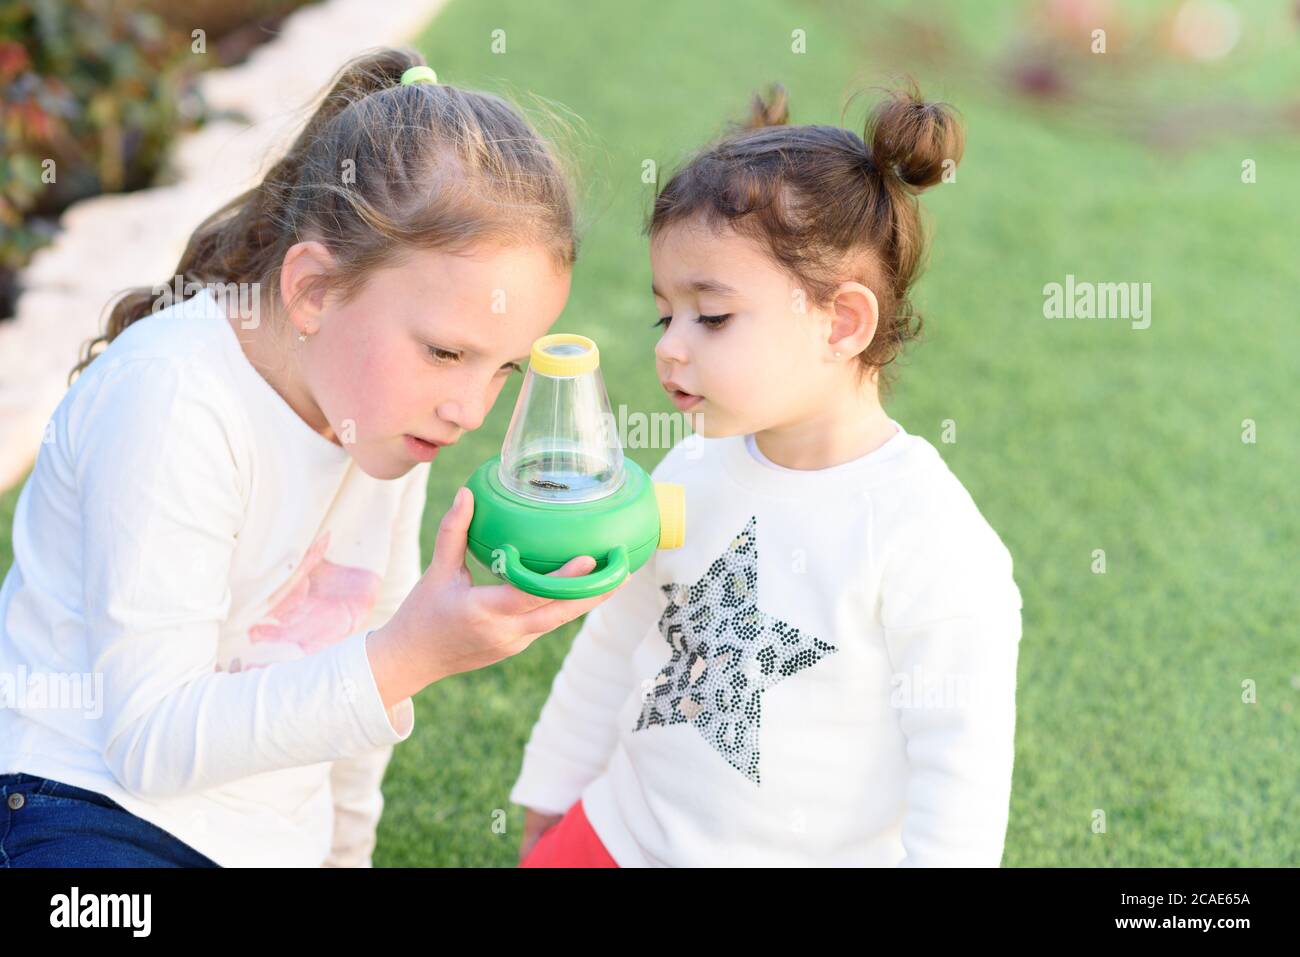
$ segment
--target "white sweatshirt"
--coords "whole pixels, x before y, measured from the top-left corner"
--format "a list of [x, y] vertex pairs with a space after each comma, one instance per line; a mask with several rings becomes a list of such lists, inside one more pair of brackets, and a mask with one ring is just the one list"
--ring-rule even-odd
[[421, 575], [419, 532], [430, 470], [426, 462], [396, 481], [375, 480], [359, 470], [345, 450], [309, 427], [250, 364], [212, 294], [205, 293], [131, 324], [76, 380], [54, 412], [34, 468], [19, 497], [13, 525], [14, 562], [0, 590], [0, 773], [25, 772], [100, 792], [224, 866], [369, 865], [383, 800], [379, 785], [393, 744], [410, 736], [415, 715], [409, 698], [386, 712], [365, 653], [366, 634], [386, 622]]
[[1003, 851], [1011, 787], [1021, 600], [1008, 551], [930, 442], [900, 430], [878, 449], [852, 462], [820, 470], [788, 470], [764, 459], [750, 436], [708, 439], [694, 435], [667, 454], [653, 477], [686, 485], [686, 546], [656, 553], [621, 592], [586, 616], [532, 732], [510, 800], [545, 813], [563, 813], [580, 796], [593, 829], [620, 866], [998, 866]]

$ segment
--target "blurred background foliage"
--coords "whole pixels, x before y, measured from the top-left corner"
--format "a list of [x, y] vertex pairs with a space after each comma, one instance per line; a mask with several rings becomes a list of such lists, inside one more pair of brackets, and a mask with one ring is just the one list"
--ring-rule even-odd
[[237, 63], [257, 44], [273, 36], [276, 25], [303, 0], [201, 0], [195, 3], [160, 0], [0, 0], [0, 316], [10, 315], [16, 293], [16, 273], [57, 230], [57, 216], [73, 202], [96, 194], [128, 191], [149, 186], [164, 167], [172, 141], [181, 132], [203, 121], [206, 115], [194, 81], [200, 70]]

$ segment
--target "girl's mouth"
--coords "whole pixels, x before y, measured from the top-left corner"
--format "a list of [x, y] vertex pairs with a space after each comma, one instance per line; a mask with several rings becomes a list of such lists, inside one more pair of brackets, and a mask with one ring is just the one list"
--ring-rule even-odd
[[408, 434], [403, 437], [409, 454], [418, 461], [431, 461], [436, 457], [441, 446], [415, 437]]
[[669, 391], [670, 398], [679, 411], [687, 411], [695, 406], [703, 400], [703, 396], [695, 395], [674, 389]]

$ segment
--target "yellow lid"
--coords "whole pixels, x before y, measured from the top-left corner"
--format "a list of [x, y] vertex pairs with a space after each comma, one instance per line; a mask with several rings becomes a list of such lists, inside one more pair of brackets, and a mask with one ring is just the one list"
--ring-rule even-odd
[[533, 343], [530, 359], [530, 366], [533, 371], [549, 376], [570, 377], [594, 371], [599, 367], [599, 353], [595, 342], [587, 337], [574, 334], [552, 334], [538, 339]]
[[685, 541], [685, 529], [686, 515], [684, 486], [676, 483], [655, 482], [654, 487], [660, 515], [660, 535], [658, 549], [673, 549], [681, 547]]

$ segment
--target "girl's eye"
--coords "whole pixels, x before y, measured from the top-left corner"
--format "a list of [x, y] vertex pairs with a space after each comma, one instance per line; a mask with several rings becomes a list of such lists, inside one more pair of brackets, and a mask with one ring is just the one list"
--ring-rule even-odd
[[[430, 356], [440, 363], [449, 364], [457, 362], [462, 356], [459, 352], [444, 349], [431, 345], [427, 345], [427, 349]], [[517, 362], [512, 361], [504, 365], [498, 370], [498, 374], [502, 373], [523, 372], [523, 367]]]
[[430, 344], [427, 348], [431, 356], [438, 361], [448, 363], [456, 361], [459, 357], [459, 353], [439, 348]]
[[[699, 322], [709, 328], [718, 328], [730, 318], [732, 314], [724, 314], [714, 316], [706, 315], [701, 315], [697, 318]], [[663, 316], [651, 327], [667, 326], [672, 320], [672, 316]]]

